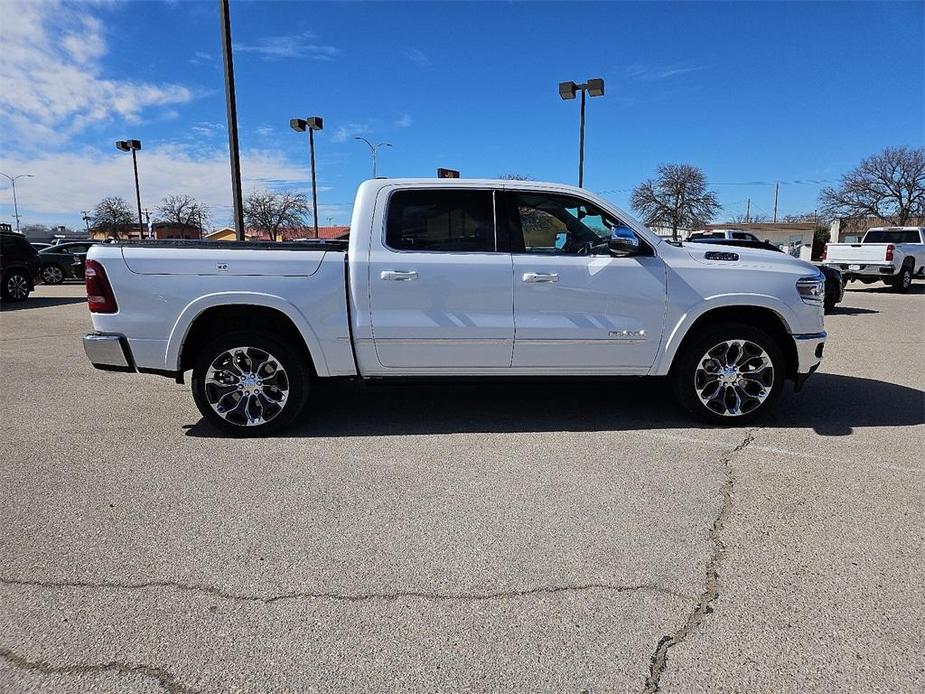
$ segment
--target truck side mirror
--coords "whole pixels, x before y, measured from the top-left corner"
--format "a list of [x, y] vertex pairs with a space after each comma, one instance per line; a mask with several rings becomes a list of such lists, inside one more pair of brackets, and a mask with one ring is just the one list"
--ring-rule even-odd
[[636, 255], [640, 249], [640, 244], [639, 239], [634, 236], [620, 236], [609, 239], [608, 244], [608, 248], [611, 256], [618, 257], [626, 257]]

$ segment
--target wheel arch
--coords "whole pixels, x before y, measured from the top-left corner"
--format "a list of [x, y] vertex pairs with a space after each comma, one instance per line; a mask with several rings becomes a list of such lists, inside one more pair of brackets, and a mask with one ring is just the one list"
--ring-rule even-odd
[[189, 305], [179, 317], [169, 338], [166, 359], [167, 368], [180, 374], [193, 367], [196, 355], [205, 342], [221, 332], [245, 329], [269, 329], [291, 341], [296, 349], [302, 351], [314, 375], [327, 375], [327, 369], [320, 342], [308, 323], [295, 307], [280, 298], [269, 295], [222, 295], [203, 298]]
[[679, 340], [674, 341], [674, 348], [665, 355], [665, 373], [669, 374], [677, 361], [678, 356], [693, 339], [707, 328], [726, 323], [738, 323], [748, 325], [766, 332], [775, 340], [784, 356], [786, 377], [792, 380], [796, 378], [798, 363], [798, 356], [790, 327], [785, 318], [777, 311], [767, 306], [749, 305], [726, 305], [708, 309], [689, 322], [683, 333], [683, 337]]

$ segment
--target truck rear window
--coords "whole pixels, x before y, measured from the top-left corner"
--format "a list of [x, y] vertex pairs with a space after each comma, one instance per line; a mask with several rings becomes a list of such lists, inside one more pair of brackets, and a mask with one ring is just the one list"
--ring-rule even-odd
[[918, 231], [913, 228], [908, 230], [874, 230], [867, 232], [863, 239], [863, 243], [920, 243], [920, 236]]
[[443, 252], [493, 252], [495, 248], [495, 233], [492, 195], [491, 191], [466, 190], [408, 190], [395, 192], [390, 198], [387, 218], [386, 245], [397, 250]]

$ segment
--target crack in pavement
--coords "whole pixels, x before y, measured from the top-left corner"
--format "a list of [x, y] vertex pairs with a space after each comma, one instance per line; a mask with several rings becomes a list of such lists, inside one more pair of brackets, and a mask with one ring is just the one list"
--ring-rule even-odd
[[732, 460], [735, 455], [750, 445], [754, 439], [754, 433], [750, 430], [741, 442], [720, 459], [725, 478], [720, 488], [722, 499], [720, 510], [707, 535], [713, 547], [706, 567], [704, 587], [697, 604], [680, 628], [671, 634], [664, 635], [659, 641], [650, 659], [650, 670], [645, 682], [643, 694], [654, 694], [659, 691], [660, 678], [668, 667], [668, 649], [684, 641], [713, 610], [713, 604], [718, 598], [719, 575], [718, 571], [725, 554], [726, 547], [719, 535], [732, 508], [732, 494], [735, 480], [732, 468]]
[[161, 588], [172, 588], [183, 591], [200, 592], [223, 599], [268, 604], [291, 599], [325, 599], [348, 602], [359, 602], [375, 600], [391, 601], [402, 599], [418, 599], [434, 601], [474, 601], [516, 598], [595, 590], [606, 590], [621, 593], [625, 592], [646, 591], [668, 595], [689, 601], [695, 599], [688, 595], [652, 584], [621, 585], [602, 583], [593, 583], [558, 586], [542, 586], [528, 589], [496, 592], [443, 594], [420, 591], [405, 591], [349, 594], [328, 592], [294, 592], [265, 596], [233, 593], [209, 585], [189, 584], [172, 581], [153, 581], [133, 583], [77, 581], [33, 581], [0, 577], [0, 585], [48, 588], [134, 589]]
[[61, 674], [68, 675], [112, 672], [122, 675], [139, 675], [156, 680], [161, 687], [169, 694], [197, 694], [197, 690], [191, 688], [181, 683], [174, 674], [167, 670], [158, 667], [114, 661], [100, 664], [77, 664], [57, 666], [42, 660], [30, 660], [6, 647], [0, 645], [0, 657], [15, 666], [21, 669], [48, 675]]

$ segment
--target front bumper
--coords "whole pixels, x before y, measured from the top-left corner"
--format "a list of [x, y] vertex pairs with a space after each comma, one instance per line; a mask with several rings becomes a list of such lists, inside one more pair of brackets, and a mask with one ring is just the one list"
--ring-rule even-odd
[[127, 340], [123, 335], [93, 332], [86, 334], [82, 337], [85, 353], [93, 366], [101, 370], [131, 372], [136, 371], [130, 348]]
[[792, 336], [795, 343], [797, 358], [797, 362], [795, 382], [795, 391], [799, 391], [805, 382], [819, 367], [823, 354], [825, 341], [827, 336], [826, 332], [807, 334], [797, 334]]

